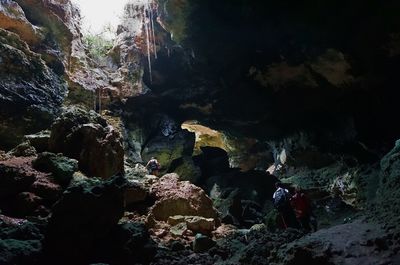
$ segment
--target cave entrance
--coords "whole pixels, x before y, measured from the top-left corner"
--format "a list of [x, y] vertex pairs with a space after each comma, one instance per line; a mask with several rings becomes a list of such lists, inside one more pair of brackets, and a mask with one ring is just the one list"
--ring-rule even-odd
[[230, 149], [227, 143], [227, 139], [225, 135], [221, 132], [212, 129], [201, 124], [197, 121], [193, 120], [189, 120], [182, 123], [181, 128], [189, 131], [195, 133], [195, 146], [193, 151], [193, 155], [197, 155], [201, 153], [201, 147], [209, 146], [212, 147], [217, 147], [222, 149], [229, 153]]

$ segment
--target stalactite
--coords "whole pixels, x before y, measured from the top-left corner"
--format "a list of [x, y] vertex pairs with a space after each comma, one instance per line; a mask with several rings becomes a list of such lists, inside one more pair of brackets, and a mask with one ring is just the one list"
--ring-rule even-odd
[[102, 104], [101, 99], [101, 88], [98, 88], [98, 104], [99, 108], [98, 106], [99, 110], [98, 111], [101, 116], [101, 106], [102, 108], [101, 102]]
[[152, 73], [151, 62], [150, 43], [150, 39], [149, 26], [147, 20], [147, 5], [145, 5], [144, 8], [144, 13], [143, 11], [144, 17], [144, 24], [146, 35], [147, 54], [149, 73], [150, 84], [151, 82], [152, 84]]
[[155, 35], [154, 22], [153, 6], [152, 3], [149, 5], [150, 15], [151, 29], [153, 41], [153, 47], [155, 58], [156, 60], [157, 58], [157, 51]]

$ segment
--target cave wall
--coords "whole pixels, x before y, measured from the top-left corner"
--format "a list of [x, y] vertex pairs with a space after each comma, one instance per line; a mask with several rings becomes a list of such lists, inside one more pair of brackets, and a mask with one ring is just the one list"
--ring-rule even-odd
[[399, 61], [398, 38], [400, 27], [396, 12], [400, 7], [396, 1], [377, 2], [369, 1], [305, 1], [301, 2], [281, 1], [181, 1], [159, 1], [158, 11], [165, 30], [172, 33], [160, 41], [158, 59], [153, 61], [153, 83], [149, 82], [149, 74], [145, 67], [144, 80], [163, 109], [180, 121], [195, 119], [215, 129], [226, 130], [242, 135], [268, 140], [284, 137], [299, 131], [304, 131], [320, 135], [320, 142], [324, 142], [327, 138], [336, 144], [343, 145], [360, 141], [378, 152], [387, 151], [400, 132], [400, 127], [392, 121], [396, 106], [398, 80], [397, 76]]

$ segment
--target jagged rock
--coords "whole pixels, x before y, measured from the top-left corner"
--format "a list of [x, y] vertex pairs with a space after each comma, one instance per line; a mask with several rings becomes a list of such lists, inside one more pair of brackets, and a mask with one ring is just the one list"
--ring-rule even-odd
[[[1, 139], [0, 146], [8, 148], [14, 145], [22, 139], [23, 135], [44, 129], [49, 126], [54, 118], [58, 113], [67, 91], [66, 87], [58, 76], [50, 69], [46, 65], [39, 55], [31, 51], [27, 45], [16, 34], [0, 29], [0, 96], [0, 116], [3, 122], [0, 127], [0, 133]], [[17, 64], [14, 62], [22, 62]]]
[[62, 191], [62, 187], [54, 181], [51, 175], [46, 173], [35, 170], [32, 166], [33, 157], [13, 157], [0, 162], [0, 196], [2, 199], [0, 202], [0, 209], [13, 216], [24, 217], [28, 215], [37, 216], [45, 216], [49, 213], [48, 209], [61, 195]]
[[19, 264], [24, 265], [35, 264], [39, 260], [39, 256], [41, 251], [41, 242], [38, 240], [25, 240], [5, 239], [0, 241], [0, 264]]
[[117, 176], [105, 181], [96, 181], [89, 179], [72, 182], [70, 186], [64, 193], [62, 199], [57, 202], [53, 209], [52, 215], [50, 219], [44, 243], [44, 250], [47, 256], [48, 262], [52, 262], [61, 260], [66, 263], [66, 261], [88, 263], [90, 259], [96, 256], [96, 247], [102, 244], [104, 240], [107, 240], [117, 226], [118, 222], [123, 215], [124, 211], [124, 190], [127, 184], [125, 178], [121, 176]]
[[35, 156], [37, 155], [36, 149], [32, 146], [31, 146], [29, 142], [26, 141], [18, 145], [14, 148], [8, 152], [9, 155], [19, 157], [17, 156], [22, 156], [26, 157]]
[[0, 28], [13, 32], [19, 35], [21, 39], [30, 44], [31, 45], [37, 45], [41, 41], [42, 41], [44, 36], [41, 33], [38, 27], [36, 27], [29, 22], [26, 17], [24, 12], [20, 6], [14, 1], [2, 0], [0, 3]]
[[78, 107], [70, 107], [64, 110], [63, 114], [53, 123], [51, 130], [51, 134], [49, 142], [50, 150], [56, 153], [62, 153], [67, 156], [78, 160], [80, 170], [89, 176], [94, 176], [102, 178], [107, 178], [118, 173], [122, 173], [124, 169], [124, 151], [122, 146], [121, 135], [99, 115], [92, 111], [88, 112]]
[[174, 225], [170, 228], [170, 232], [172, 236], [177, 237], [182, 237], [188, 229], [187, 224], [185, 223], [179, 223], [175, 225]]
[[145, 201], [148, 195], [148, 191], [145, 187], [140, 184], [136, 182], [129, 181], [128, 187], [127, 188], [125, 192], [125, 205], [128, 206], [134, 203], [142, 202]]
[[186, 224], [188, 229], [191, 230], [195, 233], [209, 234], [213, 231], [214, 231], [216, 226], [214, 218], [207, 218], [196, 216], [186, 220]]
[[158, 220], [167, 221], [169, 216], [179, 215], [200, 216], [208, 218], [218, 218], [218, 213], [214, 208], [211, 200], [202, 189], [186, 181], [179, 181], [179, 176], [175, 174], [167, 174], [151, 187], [150, 194], [156, 199], [156, 203], [151, 207], [148, 218]]
[[200, 252], [204, 252], [208, 250], [216, 245], [216, 242], [210, 238], [206, 236], [201, 234], [197, 234], [195, 237], [195, 239], [193, 242], [193, 251], [198, 253]]
[[199, 216], [187, 216], [178, 215], [174, 216], [170, 216], [167, 221], [169, 225], [174, 226], [178, 224], [182, 223], [186, 224], [186, 228], [194, 232], [195, 233], [210, 234], [211, 232], [215, 230], [216, 226], [215, 219], [213, 218], [206, 218]]
[[57, 182], [52, 175], [48, 175], [46, 176], [42, 175], [38, 175], [40, 176], [37, 176], [35, 181], [31, 186], [29, 190], [30, 191], [42, 198], [43, 198], [45, 204], [49, 206], [50, 206], [54, 203], [61, 197], [63, 190], [62, 186], [58, 184], [58, 180]]
[[15, 195], [20, 192], [25, 191], [35, 182], [36, 178], [40, 173], [33, 169], [31, 165], [33, 158], [19, 157], [13, 157], [0, 163], [0, 198], [4, 198], [10, 196]]
[[29, 142], [31, 146], [33, 146], [36, 150], [38, 152], [42, 152], [47, 151], [49, 147], [50, 132], [49, 130], [45, 130], [34, 134], [26, 135], [24, 136], [24, 140]]
[[49, 153], [50, 152], [45, 152], [39, 154], [37, 158], [32, 162], [34, 168], [43, 172], [52, 173], [53, 178], [60, 184], [64, 186], [68, 185], [72, 178], [74, 172], [78, 170], [78, 161], [63, 156], [59, 154]]

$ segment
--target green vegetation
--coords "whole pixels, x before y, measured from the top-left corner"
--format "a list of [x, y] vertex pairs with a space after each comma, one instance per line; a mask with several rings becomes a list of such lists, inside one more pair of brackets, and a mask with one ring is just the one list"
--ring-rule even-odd
[[84, 36], [84, 43], [88, 50], [88, 54], [92, 59], [96, 61], [100, 61], [106, 56], [107, 52], [111, 49], [113, 45], [113, 41], [111, 39], [107, 39], [102, 33], [98, 34], [92, 34], [90, 33]]

